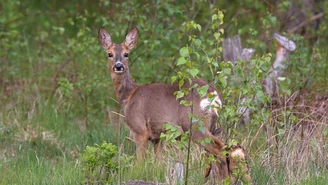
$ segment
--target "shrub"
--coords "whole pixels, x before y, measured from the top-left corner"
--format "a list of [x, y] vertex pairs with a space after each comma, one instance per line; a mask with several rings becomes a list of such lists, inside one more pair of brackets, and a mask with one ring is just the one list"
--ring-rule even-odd
[[118, 163], [117, 158], [118, 150], [117, 146], [114, 145], [110, 143], [103, 141], [104, 142], [100, 145], [96, 144], [92, 148], [91, 146], [87, 146], [84, 153], [82, 154], [81, 159], [82, 160], [85, 174], [85, 183], [88, 184], [109, 183], [114, 181], [113, 175], [117, 174], [118, 172]]

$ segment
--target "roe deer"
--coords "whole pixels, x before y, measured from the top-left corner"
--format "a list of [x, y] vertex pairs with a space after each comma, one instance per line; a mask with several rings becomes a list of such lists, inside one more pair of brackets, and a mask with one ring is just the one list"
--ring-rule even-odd
[[276, 96], [278, 92], [278, 83], [277, 81], [279, 77], [282, 77], [286, 68], [288, 67], [287, 61], [289, 57], [290, 52], [294, 51], [296, 49], [296, 45], [293, 41], [289, 40], [285, 37], [276, 33], [273, 36], [278, 42], [276, 53], [276, 58], [265, 80], [262, 82], [266, 93], [272, 98]]
[[[155, 154], [159, 154], [161, 147], [159, 143], [164, 123], [174, 123], [181, 127], [184, 132], [190, 129], [190, 120], [189, 115], [191, 112], [191, 108], [180, 104], [180, 100], [175, 97], [174, 93], [180, 89], [178, 83], [168, 84], [155, 84], [138, 85], [131, 79], [129, 71], [128, 60], [130, 52], [136, 45], [138, 40], [138, 29], [134, 28], [127, 34], [123, 43], [119, 44], [113, 43], [111, 37], [103, 27], [98, 30], [98, 39], [108, 55], [109, 68], [113, 82], [115, 94], [120, 105], [123, 110], [127, 124], [134, 139], [136, 146], [137, 159], [144, 158], [147, 142], [148, 140], [152, 141], [155, 146]], [[201, 99], [196, 90], [183, 97], [186, 101], [193, 103], [193, 115], [203, 121], [204, 132], [199, 131], [198, 129], [192, 130], [192, 140], [198, 143], [208, 137], [212, 139], [212, 142], [202, 145], [208, 152], [220, 158], [220, 164], [221, 168], [220, 173], [222, 173], [224, 178], [228, 176], [227, 157], [222, 157], [221, 153], [225, 144], [212, 134], [215, 129], [216, 122], [218, 117], [217, 108], [222, 106], [221, 99], [219, 94], [213, 87], [209, 86], [206, 96]], [[193, 79], [191, 84], [197, 84], [201, 87], [209, 84], [199, 79]], [[186, 80], [182, 88], [188, 88], [192, 85]]]

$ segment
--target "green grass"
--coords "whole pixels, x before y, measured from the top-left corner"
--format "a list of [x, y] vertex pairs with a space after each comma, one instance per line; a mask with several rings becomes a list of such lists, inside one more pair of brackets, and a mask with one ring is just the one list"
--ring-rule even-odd
[[78, 115], [71, 111], [67, 111], [60, 113], [54, 109], [54, 103], [40, 100], [36, 104], [33, 114], [22, 114], [24, 108], [23, 104], [18, 105], [15, 109], [9, 110], [2, 114], [0, 138], [1, 148], [1, 156], [0, 171], [1, 177], [0, 184], [78, 184], [84, 181], [83, 170], [79, 157], [84, 150], [85, 146], [106, 141], [118, 145], [120, 135], [121, 141], [125, 145], [123, 152], [129, 154], [134, 153], [134, 146], [131, 142], [123, 138], [129, 134], [127, 129], [123, 127], [120, 134], [110, 124], [94, 123], [91, 122], [92, 126], [82, 129], [83, 126]]
[[40, 156], [34, 155], [28, 156], [22, 156], [22, 158], [13, 160], [14, 161], [8, 161], [2, 164], [1, 165], [1, 171], [2, 177], [0, 180], [0, 184], [80, 184], [84, 178], [80, 164], [75, 163], [75, 161], [68, 161], [60, 157], [51, 159]]

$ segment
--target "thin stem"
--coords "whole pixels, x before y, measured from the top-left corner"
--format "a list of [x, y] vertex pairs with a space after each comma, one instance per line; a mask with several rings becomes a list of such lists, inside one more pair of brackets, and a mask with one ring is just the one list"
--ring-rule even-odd
[[[191, 103], [190, 124], [189, 132], [188, 145], [187, 159], [186, 164], [186, 176], [185, 185], [189, 184], [188, 183], [189, 168], [190, 152], [192, 136], [192, 126], [193, 110], [193, 101], [194, 97], [193, 90], [194, 90], [192, 82], [191, 83]], [[190, 70], [192, 67], [192, 63], [189, 55], [190, 66]], [[190, 73], [190, 79], [192, 79], [192, 75]]]
[[121, 129], [121, 116], [119, 116], [119, 120], [118, 124], [119, 128], [118, 127], [119, 132], [118, 135], [119, 133], [118, 140], [118, 170], [119, 168], [118, 173], [119, 171], [118, 177], [118, 181], [120, 185], [121, 183], [121, 177], [122, 173], [121, 162], [120, 157], [121, 159], [122, 149], [121, 134], [122, 130]]
[[85, 115], [85, 126], [87, 130], [88, 127], [88, 94], [87, 96], [86, 94], [84, 103]]
[[192, 99], [191, 102], [192, 102], [191, 107], [191, 113], [190, 122], [190, 126], [189, 130], [190, 130], [189, 134], [188, 147], [187, 157], [186, 168], [186, 176], [185, 185], [189, 184], [188, 183], [189, 166], [190, 152], [191, 145], [192, 135], [192, 126], [193, 110], [193, 87], [191, 90]]

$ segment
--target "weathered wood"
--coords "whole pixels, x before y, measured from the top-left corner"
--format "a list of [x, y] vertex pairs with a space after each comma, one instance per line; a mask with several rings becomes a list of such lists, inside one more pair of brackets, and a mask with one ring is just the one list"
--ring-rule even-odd
[[239, 34], [231, 38], [228, 38], [223, 40], [223, 57], [224, 61], [228, 62], [229, 61], [235, 64], [239, 57], [240, 59], [242, 55], [242, 47]]
[[223, 60], [227, 62], [229, 61], [233, 63], [235, 65], [238, 59], [241, 59], [242, 61], [246, 61], [250, 60], [253, 55], [255, 51], [254, 49], [250, 48], [242, 48], [240, 37], [241, 36], [237, 35], [235, 37], [229, 38], [223, 40]]
[[[236, 35], [235, 37], [229, 38], [223, 40], [223, 57], [224, 61], [228, 62], [229, 61], [236, 65], [237, 60], [241, 58], [241, 61], [249, 61], [253, 55], [255, 51], [254, 49], [250, 48], [242, 48], [240, 36]], [[250, 122], [250, 109], [243, 106], [245, 103], [246, 99], [244, 97], [242, 101], [241, 100], [241, 105], [237, 112], [243, 116], [241, 121], [244, 123]]]
[[242, 55], [241, 57], [242, 61], [249, 61], [252, 57], [255, 51], [255, 49], [249, 48], [243, 48]]
[[171, 166], [170, 171], [169, 178], [167, 180], [168, 184], [173, 185], [181, 184], [182, 181], [183, 183], [184, 177], [184, 165], [180, 162], [176, 162], [175, 161], [174, 166]]

